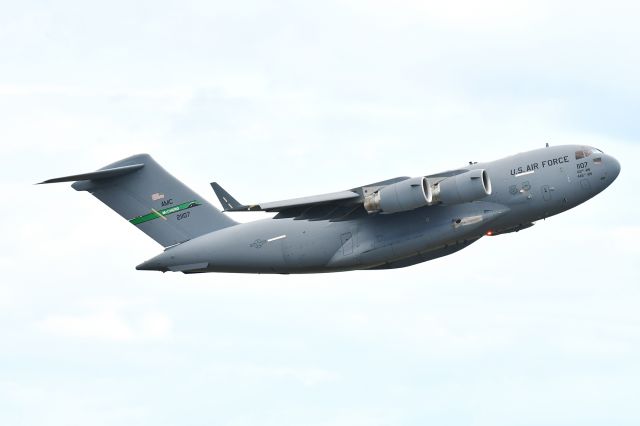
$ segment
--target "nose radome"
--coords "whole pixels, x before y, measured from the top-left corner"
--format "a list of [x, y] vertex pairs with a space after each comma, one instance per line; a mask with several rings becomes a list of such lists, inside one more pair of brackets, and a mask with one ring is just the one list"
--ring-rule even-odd
[[620, 172], [621, 168], [619, 161], [612, 156], [607, 156], [609, 157], [607, 162], [608, 164], [608, 171], [611, 176], [611, 181], [615, 180], [618, 176]]

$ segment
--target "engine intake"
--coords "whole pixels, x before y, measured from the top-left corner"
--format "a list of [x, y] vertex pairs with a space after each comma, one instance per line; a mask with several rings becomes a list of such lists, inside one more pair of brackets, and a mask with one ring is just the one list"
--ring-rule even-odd
[[433, 200], [432, 188], [425, 177], [416, 177], [392, 184], [384, 187], [365, 197], [364, 202], [364, 207], [367, 212], [372, 213], [380, 212], [383, 213], [394, 213], [412, 210], [431, 204]]
[[445, 204], [455, 204], [475, 201], [492, 194], [492, 187], [490, 179], [485, 169], [475, 169], [464, 173], [447, 178], [437, 183], [433, 187], [433, 202], [441, 202]]

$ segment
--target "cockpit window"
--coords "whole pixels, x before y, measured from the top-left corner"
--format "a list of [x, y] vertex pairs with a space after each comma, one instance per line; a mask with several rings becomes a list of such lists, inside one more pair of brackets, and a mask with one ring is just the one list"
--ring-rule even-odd
[[601, 153], [603, 152], [598, 149], [592, 148], [586, 148], [582, 150], [580, 150], [575, 152], [575, 156], [576, 160], [582, 159], [588, 157], [593, 154], [596, 153], [603, 154]]

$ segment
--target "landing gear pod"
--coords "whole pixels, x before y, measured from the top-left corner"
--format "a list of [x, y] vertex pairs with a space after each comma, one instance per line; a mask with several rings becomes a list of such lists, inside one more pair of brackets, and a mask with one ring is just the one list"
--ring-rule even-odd
[[433, 199], [432, 189], [425, 177], [416, 177], [399, 182], [382, 188], [365, 198], [364, 202], [364, 206], [367, 212], [372, 213], [380, 212], [383, 213], [394, 213], [413, 210], [431, 204]]
[[447, 204], [456, 204], [474, 201], [484, 198], [492, 193], [492, 187], [490, 179], [485, 169], [477, 169], [447, 178], [433, 185], [433, 203], [440, 202]]

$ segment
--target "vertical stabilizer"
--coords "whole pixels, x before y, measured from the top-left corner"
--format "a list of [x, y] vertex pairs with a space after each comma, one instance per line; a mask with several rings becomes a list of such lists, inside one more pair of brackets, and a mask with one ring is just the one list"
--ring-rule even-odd
[[147, 154], [140, 154], [113, 163], [95, 172], [47, 180], [41, 183], [51, 183], [69, 181], [75, 181], [72, 186], [76, 190], [89, 192], [164, 247], [171, 246], [220, 229], [237, 224], [214, 207], [208, 202], [166, 171]]

